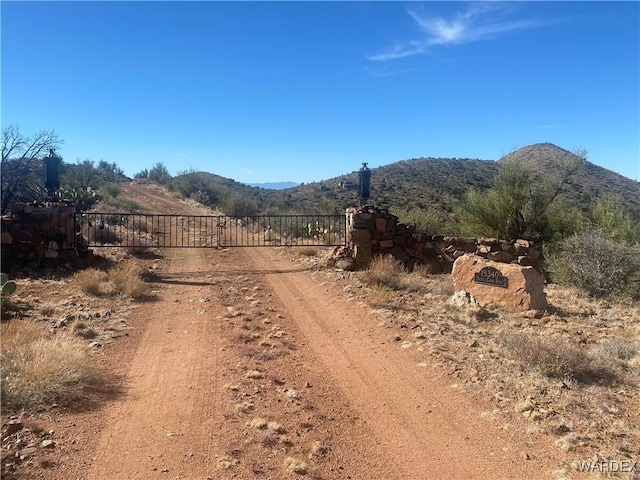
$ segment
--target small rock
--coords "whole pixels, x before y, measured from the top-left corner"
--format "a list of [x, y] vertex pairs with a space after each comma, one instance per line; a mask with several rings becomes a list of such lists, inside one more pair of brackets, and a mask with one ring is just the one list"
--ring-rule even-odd
[[23, 429], [23, 425], [20, 420], [16, 419], [12, 419], [7, 422], [7, 427], [2, 437], [6, 437], [14, 434]]
[[50, 439], [45, 439], [47, 440], [43, 440], [41, 444], [41, 447], [46, 448], [51, 448], [55, 447], [56, 442], [55, 441]]
[[521, 457], [524, 460], [529, 460], [531, 459], [530, 455], [526, 452], [522, 452]]
[[18, 456], [19, 456], [21, 460], [33, 455], [38, 451], [37, 447], [28, 447], [19, 451]]
[[103, 346], [102, 344], [96, 341], [93, 341], [88, 345], [93, 348], [98, 348]]

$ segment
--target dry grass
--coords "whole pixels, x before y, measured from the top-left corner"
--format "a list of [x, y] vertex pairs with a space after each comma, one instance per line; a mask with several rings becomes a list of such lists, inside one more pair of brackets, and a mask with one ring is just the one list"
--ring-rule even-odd
[[80, 396], [86, 386], [95, 380], [95, 373], [83, 343], [69, 336], [44, 336], [42, 328], [31, 321], [14, 320], [2, 326], [1, 384], [2, 388], [2, 406], [11, 409], [43, 409], [54, 403], [61, 405], [68, 405]]
[[116, 244], [120, 243], [121, 239], [120, 234], [115, 226], [106, 225], [103, 229], [95, 228], [95, 226], [87, 229], [86, 235], [89, 240], [92, 244]]
[[342, 240], [341, 236], [337, 233], [332, 232], [328, 232], [328, 233], [323, 234], [323, 243], [326, 245], [335, 245], [339, 244], [343, 241]]
[[285, 468], [299, 474], [303, 475], [307, 473], [308, 469], [307, 465], [304, 461], [297, 459], [293, 457], [286, 457], [284, 461]]
[[144, 296], [147, 291], [147, 286], [141, 278], [141, 269], [134, 261], [123, 261], [108, 271], [108, 277], [113, 287], [114, 292], [133, 299], [138, 299]]
[[134, 299], [138, 299], [144, 296], [147, 291], [147, 286], [141, 277], [141, 269], [133, 260], [126, 260], [119, 263], [107, 272], [102, 271], [94, 268], [90, 268], [76, 272], [71, 279], [72, 283], [78, 287], [84, 293], [95, 296], [103, 295], [109, 291], [118, 294]]
[[80, 320], [76, 320], [71, 327], [71, 331], [72, 335], [85, 339], [93, 339], [99, 336], [98, 331], [84, 321]]
[[107, 282], [107, 274], [100, 270], [93, 268], [88, 268], [90, 269], [81, 270], [75, 273], [71, 278], [71, 282], [79, 288], [83, 292], [90, 295], [98, 296], [103, 293], [104, 284]]
[[371, 287], [381, 287], [396, 291], [403, 290], [416, 291], [424, 286], [423, 278], [417, 274], [407, 274], [402, 263], [389, 255], [382, 255], [374, 258], [371, 262], [366, 270], [359, 273], [360, 278], [363, 283]]
[[307, 246], [305, 247], [301, 247], [296, 250], [300, 255], [308, 257], [313, 257], [317, 256], [319, 252], [317, 248]]
[[361, 273], [360, 277], [363, 282], [369, 286], [384, 287], [393, 290], [398, 290], [402, 288], [403, 284], [404, 268], [401, 262], [388, 255], [376, 256], [371, 262], [366, 270]]
[[527, 366], [538, 370], [548, 377], [574, 379], [586, 383], [601, 382], [610, 383], [617, 379], [617, 369], [612, 368], [610, 363], [602, 361], [601, 356], [596, 355], [562, 338], [521, 333], [507, 333], [502, 336], [504, 349], [511, 358], [521, 362]]

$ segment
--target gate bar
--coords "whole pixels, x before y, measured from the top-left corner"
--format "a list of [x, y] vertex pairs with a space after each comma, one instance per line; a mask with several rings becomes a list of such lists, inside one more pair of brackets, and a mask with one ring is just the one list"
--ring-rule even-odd
[[342, 215], [261, 215], [237, 217], [222, 215], [218, 216], [97, 212], [76, 212], [74, 220], [78, 231], [83, 234], [85, 247], [121, 247], [140, 248], [151, 247], [174, 248], [247, 247], [258, 246], [342, 246], [346, 244], [346, 217]]

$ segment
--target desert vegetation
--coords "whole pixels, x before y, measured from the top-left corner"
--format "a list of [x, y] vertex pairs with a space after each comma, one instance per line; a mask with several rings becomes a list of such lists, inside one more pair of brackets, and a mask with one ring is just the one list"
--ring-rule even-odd
[[53, 335], [46, 332], [42, 323], [31, 320], [13, 320], [2, 324], [1, 372], [2, 400], [3, 407], [13, 410], [39, 410], [47, 408], [54, 404], [69, 405], [81, 397], [85, 388], [96, 383], [99, 378], [89, 356], [86, 345], [71, 335]]
[[[34, 298], [31, 292], [27, 299], [24, 292], [19, 295], [12, 295], [11, 301], [3, 302], [2, 311], [0, 358], [2, 397], [2, 407], [10, 411], [37, 411], [50, 408], [53, 404], [65, 407], [71, 407], [86, 397], [87, 389], [95, 387], [105, 381], [94, 361], [94, 349], [106, 338], [117, 336], [120, 329], [119, 323], [112, 323], [109, 318], [113, 308], [108, 308], [105, 314], [86, 315], [74, 312], [83, 302], [82, 298], [102, 298], [101, 303], [112, 305], [126, 301], [142, 300], [148, 293], [147, 285], [141, 278], [141, 267], [133, 258], [113, 263], [107, 262], [103, 268], [89, 268], [77, 271], [65, 280], [53, 281], [51, 287], [56, 295], [61, 287], [71, 299], [58, 304], [50, 303], [38, 306], [46, 295], [39, 294]], [[62, 318], [55, 320], [55, 316], [66, 310], [73, 312], [63, 314]], [[40, 283], [36, 280], [28, 282], [32, 287]]]
[[[528, 432], [550, 436], [557, 448], [568, 453], [603, 459], [636, 459], [640, 442], [640, 420], [637, 409], [638, 395], [637, 385], [640, 380], [640, 304], [618, 295], [594, 296], [576, 286], [548, 285], [549, 310], [542, 312], [509, 313], [491, 305], [484, 307], [452, 302], [453, 286], [449, 276], [407, 271], [398, 263], [387, 257], [380, 257], [371, 263], [366, 271], [340, 274], [345, 289], [372, 308], [377, 325], [389, 330], [398, 348], [404, 349], [426, 365], [435, 362], [450, 372], [454, 387], [464, 391], [481, 392], [495, 404], [495, 410], [486, 415], [506, 424], [504, 428], [513, 428], [514, 423], [523, 422]], [[561, 478], [579, 468], [573, 463], [554, 473]], [[319, 260], [296, 255], [297, 261], [311, 263]], [[326, 272], [335, 282], [339, 277], [334, 273]]]
[[[637, 405], [640, 376], [640, 209], [632, 195], [638, 188], [613, 177], [605, 195], [596, 183], [583, 151], [575, 155], [544, 147], [552, 160], [536, 163], [529, 148], [498, 163], [465, 159], [413, 159], [374, 170], [372, 196], [408, 222], [425, 231], [531, 239], [543, 245], [550, 307], [546, 312], [509, 313], [496, 308], [451, 303], [452, 279], [417, 268], [408, 273], [402, 263], [388, 256], [376, 257], [366, 271], [338, 272], [325, 268], [326, 250], [306, 247], [291, 253], [298, 262], [309, 264], [373, 310], [376, 325], [391, 329], [393, 344], [413, 354], [424, 364], [435, 363], [450, 370], [456, 388], [482, 392], [495, 403], [496, 413], [508, 426], [524, 420], [529, 431], [551, 435], [562, 451], [591, 452], [603, 459], [637, 458], [640, 433]], [[3, 301], [1, 361], [2, 405], [11, 411], [46, 409], [53, 404], [72, 405], [101, 377], [93, 362], [96, 344], [118, 335], [119, 328], [105, 312], [98, 318], [78, 313], [53, 322], [60, 306], [24, 299], [22, 292]], [[164, 185], [175, 194], [238, 216], [260, 213], [343, 213], [346, 205], [353, 204], [356, 192], [345, 186], [358, 182], [354, 174], [278, 192], [252, 188], [208, 173], [189, 171], [172, 176], [161, 163], [141, 173], [136, 177]], [[87, 301], [114, 306], [147, 299], [148, 289], [141, 276], [151, 259], [120, 257], [100, 268], [87, 268], [58, 281], [73, 292], [67, 307], [72, 310]], [[82, 208], [102, 207], [107, 211], [138, 211], [138, 204], [123, 196], [123, 174], [115, 164], [87, 161], [64, 166], [61, 194], [72, 199]], [[264, 361], [282, 355], [287, 347], [286, 333], [271, 327], [265, 318], [258, 327], [243, 310], [229, 304], [227, 318], [238, 325], [228, 335], [249, 359]], [[3, 148], [3, 170], [22, 172], [26, 181], [5, 187], [3, 174], [3, 204], [41, 191], [39, 154], [29, 149], [19, 131], [11, 130], [4, 136], [9, 148]], [[277, 443], [286, 429], [274, 420], [259, 418], [249, 427], [258, 430], [266, 444]], [[50, 131], [29, 139], [42, 147], [59, 145], [59, 139]], [[306, 463], [287, 456], [285, 468], [302, 475], [306, 472]], [[259, 369], [247, 369], [243, 381], [264, 381], [269, 375]], [[251, 404], [241, 403], [239, 409], [251, 412]], [[240, 290], [247, 299], [252, 292]]]
[[147, 291], [146, 283], [142, 280], [140, 267], [135, 261], [124, 261], [114, 265], [105, 271], [97, 268], [89, 268], [81, 270], [73, 274], [70, 281], [77, 286], [80, 290], [87, 294], [95, 296], [112, 294], [121, 295], [133, 299], [139, 299], [143, 297]]

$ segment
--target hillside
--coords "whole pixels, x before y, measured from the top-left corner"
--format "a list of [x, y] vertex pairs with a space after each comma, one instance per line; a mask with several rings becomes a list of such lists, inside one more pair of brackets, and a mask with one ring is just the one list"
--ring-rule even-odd
[[[622, 198], [624, 204], [640, 218], [640, 183], [587, 161], [581, 168], [576, 171], [564, 188], [561, 197], [572, 203], [583, 207], [593, 199], [608, 195], [616, 195]], [[499, 162], [509, 159], [520, 159], [542, 173], [550, 173], [553, 159], [563, 155], [574, 155], [568, 151], [549, 143], [540, 143], [521, 148], [503, 157]]]
[[[508, 159], [522, 159], [540, 173], [551, 174], [553, 157], [574, 154], [549, 143], [543, 143], [520, 148], [497, 161], [463, 158], [414, 158], [371, 169], [371, 202], [392, 212], [418, 208], [446, 216], [450, 215], [456, 202], [472, 187], [482, 191], [490, 188], [501, 163]], [[198, 172], [199, 177], [213, 189], [225, 196], [233, 195], [253, 202], [260, 213], [342, 213], [346, 207], [358, 205], [358, 171], [353, 171], [334, 178], [280, 190], [251, 187], [210, 173]], [[596, 198], [606, 195], [619, 195], [627, 207], [640, 219], [640, 183], [617, 174], [587, 161], [572, 177], [559, 196], [558, 200], [565, 200], [583, 210]]]

